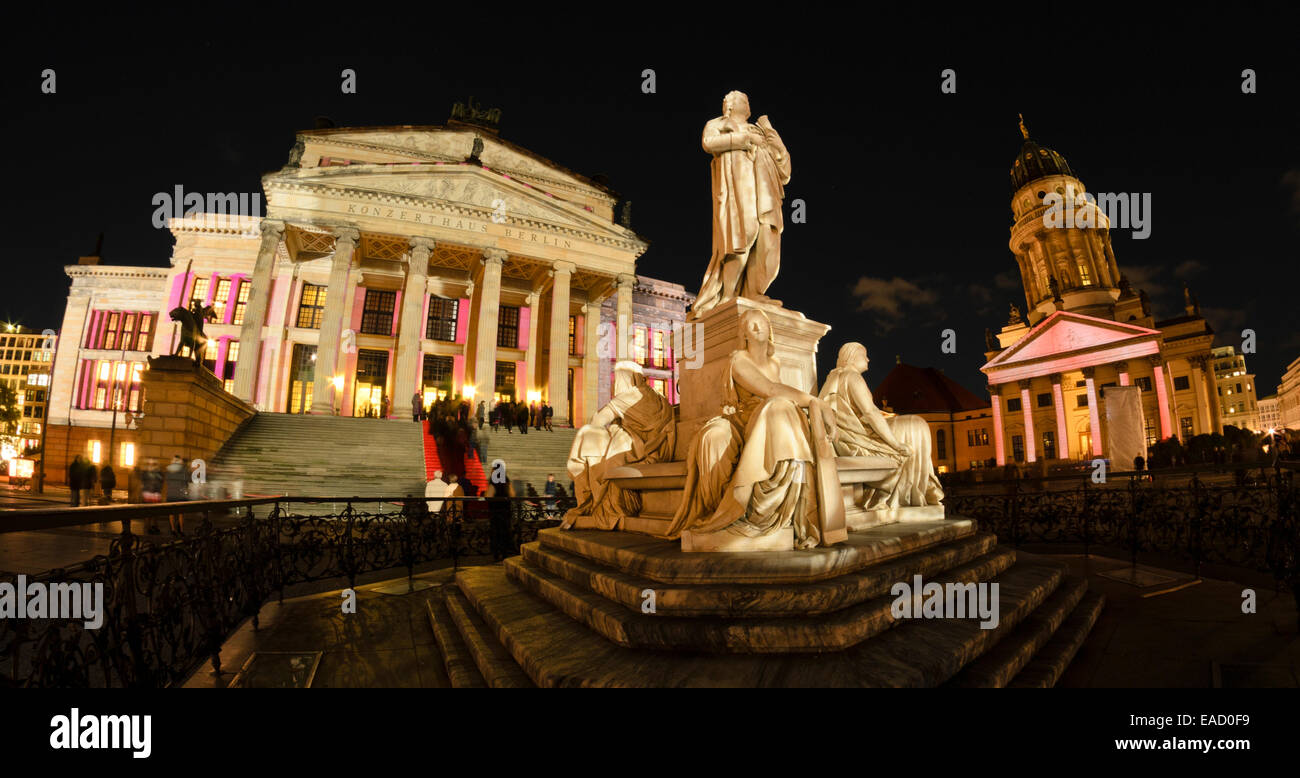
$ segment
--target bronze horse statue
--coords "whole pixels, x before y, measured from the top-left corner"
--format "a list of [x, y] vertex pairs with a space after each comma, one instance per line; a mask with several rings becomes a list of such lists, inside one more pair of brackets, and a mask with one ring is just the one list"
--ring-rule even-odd
[[181, 324], [181, 336], [173, 356], [180, 356], [182, 349], [188, 347], [190, 351], [190, 356], [196, 364], [201, 364], [208, 339], [204, 332], [204, 322], [214, 320], [216, 316], [214, 308], [195, 301], [190, 308], [176, 307], [170, 311], [170, 319]]

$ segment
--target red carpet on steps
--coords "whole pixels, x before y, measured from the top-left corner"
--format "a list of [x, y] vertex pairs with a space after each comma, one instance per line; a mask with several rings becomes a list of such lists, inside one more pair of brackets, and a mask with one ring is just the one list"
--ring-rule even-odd
[[445, 444], [440, 449], [433, 436], [429, 433], [427, 422], [421, 422], [424, 433], [422, 437], [424, 449], [426, 480], [433, 480], [436, 472], [442, 471], [444, 480], [454, 472], [462, 482], [468, 482], [474, 485], [476, 494], [480, 495], [486, 492], [487, 479], [483, 464], [478, 458], [477, 452], [470, 448], [460, 451], [458, 446]]

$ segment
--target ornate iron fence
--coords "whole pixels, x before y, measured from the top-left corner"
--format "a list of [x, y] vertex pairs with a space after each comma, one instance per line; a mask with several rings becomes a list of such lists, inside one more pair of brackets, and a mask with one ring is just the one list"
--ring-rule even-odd
[[1086, 552], [1096, 546], [1127, 550], [1135, 563], [1140, 552], [1153, 552], [1189, 561], [1198, 576], [1203, 564], [1221, 564], [1272, 574], [1280, 586], [1292, 589], [1300, 602], [1300, 518], [1292, 472], [1278, 468], [1253, 483], [1240, 480], [1235, 484], [1207, 485], [1194, 475], [1187, 486], [1161, 486], [1136, 473], [1122, 482], [1097, 485], [1084, 476], [1076, 488], [1047, 490], [1032, 481], [1008, 481], [1006, 490], [993, 493], [953, 490], [944, 498], [949, 514], [978, 519], [982, 527], [997, 534], [1000, 541], [1019, 546], [1027, 543], [1076, 544]]
[[[76, 583], [102, 587], [102, 625], [88, 630], [78, 618], [0, 619], [0, 686], [47, 687], [164, 687], [184, 681], [206, 660], [220, 673], [220, 646], [249, 617], [256, 629], [260, 606], [290, 585], [339, 579], [352, 589], [360, 575], [403, 568], [410, 578], [419, 564], [490, 555], [497, 559], [518, 553], [519, 545], [536, 539], [538, 530], [555, 525], [572, 502], [564, 498], [422, 499], [285, 498], [184, 504], [185, 515], [202, 517], [193, 532], [177, 542], [157, 543], [132, 531], [132, 521], [175, 513], [178, 505], [126, 506], [55, 513], [15, 512], [6, 516], [0, 533], [121, 520], [122, 533], [113, 540], [109, 553], [72, 566], [22, 578], [27, 588]], [[247, 509], [247, 515], [219, 525], [212, 520], [233, 509]], [[0, 576], [0, 583], [18, 588], [19, 575]]]

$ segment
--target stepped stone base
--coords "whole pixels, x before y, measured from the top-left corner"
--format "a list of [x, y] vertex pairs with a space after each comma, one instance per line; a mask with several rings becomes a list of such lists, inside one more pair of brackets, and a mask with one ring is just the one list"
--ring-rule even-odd
[[[833, 548], [761, 553], [689, 554], [676, 543], [629, 532], [545, 530], [517, 556], [502, 564], [461, 570], [441, 610], [431, 606], [431, 615], [454, 685], [515, 686], [892, 686], [1052, 686], [1096, 621], [1103, 599], [1056, 562], [1022, 559], [966, 519], [904, 521], [849, 533], [849, 541]], [[995, 628], [981, 630], [978, 619], [895, 619], [893, 585], [919, 575], [927, 583], [998, 583], [1000, 617]], [[466, 672], [467, 655], [478, 673]]]

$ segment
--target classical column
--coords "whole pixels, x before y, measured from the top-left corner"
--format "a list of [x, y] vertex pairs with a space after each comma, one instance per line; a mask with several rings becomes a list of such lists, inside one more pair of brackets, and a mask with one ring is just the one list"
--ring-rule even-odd
[[539, 333], [541, 325], [540, 316], [540, 294], [532, 291], [527, 298], [527, 304], [530, 310], [528, 340], [526, 345], [525, 360], [525, 402], [527, 398], [526, 392], [536, 390], [540, 385], [537, 379], [537, 360]]
[[997, 466], [1002, 466], [1006, 464], [1004, 448], [1004, 436], [1002, 420], [1001, 399], [999, 385], [989, 385], [988, 390], [991, 397], [991, 403], [993, 415], [994, 431], [995, 457]]
[[630, 359], [632, 336], [631, 330], [633, 325], [632, 302], [633, 293], [636, 277], [630, 274], [620, 274], [617, 278], [616, 335], [617, 339], [617, 359], [621, 361]]
[[1205, 365], [1206, 357], [1202, 355], [1194, 355], [1186, 358], [1192, 370], [1192, 374], [1189, 378], [1193, 389], [1198, 418], [1204, 432], [1212, 431], [1213, 422], [1210, 411], [1210, 401], [1207, 394], [1212, 393], [1218, 394], [1214, 387], [1207, 386], [1205, 379]]
[[1052, 386], [1052, 393], [1058, 440], [1057, 445], [1057, 454], [1060, 459], [1070, 459], [1070, 447], [1069, 442], [1066, 411], [1063, 398], [1062, 381], [1063, 377], [1059, 372], [1050, 375]]
[[1119, 385], [1124, 386], [1128, 386], [1131, 384], [1130, 377], [1128, 370], [1128, 363], [1125, 361], [1120, 361], [1113, 364], [1118, 373], [1119, 379]]
[[1157, 395], [1157, 404], [1160, 423], [1160, 439], [1164, 440], [1174, 436], [1174, 430], [1170, 416], [1169, 398], [1161, 356], [1153, 355], [1147, 358], [1153, 369], [1153, 379]]
[[261, 223], [261, 242], [252, 277], [248, 282], [252, 284], [240, 331], [240, 353], [235, 370], [233, 392], [238, 398], [247, 402], [252, 402], [260, 355], [261, 336], [265, 321], [272, 284], [271, 280], [275, 254], [284, 232], [285, 222], [264, 219]]
[[569, 424], [568, 413], [567, 379], [568, 361], [568, 333], [570, 290], [570, 280], [576, 264], [566, 261], [558, 261], [553, 264], [553, 277], [551, 286], [549, 359], [547, 389], [547, 400], [554, 410], [553, 417], [554, 424], [565, 425]]
[[348, 227], [334, 228], [335, 250], [331, 263], [326, 303], [321, 322], [316, 359], [312, 406], [312, 414], [333, 414], [339, 392], [334, 388], [333, 379], [337, 364], [343, 315], [346, 307], [347, 285], [353, 252], [359, 237], [359, 230]]
[[476, 339], [474, 379], [476, 398], [490, 399], [495, 389], [495, 379], [497, 339], [502, 267], [508, 253], [498, 249], [486, 249], [483, 254], [483, 271], [479, 298], [478, 327]]
[[578, 426], [577, 421], [588, 422], [598, 409], [599, 380], [602, 369], [599, 345], [599, 332], [601, 303], [597, 299], [589, 302], [583, 307], [584, 322], [583, 355], [583, 386], [581, 418], [575, 421], [574, 426]]
[[414, 410], [411, 399], [418, 388], [418, 358], [424, 333], [421, 319], [427, 290], [428, 262], [434, 246], [434, 240], [416, 236], [409, 241], [411, 247], [405, 292], [402, 296], [402, 309], [399, 328], [395, 370], [395, 387], [392, 392], [394, 412], [399, 419], [409, 418]]
[[1101, 457], [1103, 452], [1098, 400], [1094, 378], [1095, 374], [1095, 367], [1086, 367], [1082, 369], [1085, 379], [1089, 410], [1091, 449], [1094, 457]]
[[1026, 446], [1025, 450], [1027, 463], [1036, 462], [1036, 444], [1032, 410], [1030, 390], [1033, 382], [1029, 379], [1019, 380], [1020, 395], [1025, 429]]
[[1199, 355], [1197, 364], [1200, 369], [1202, 381], [1206, 387], [1206, 392], [1209, 398], [1208, 409], [1210, 420], [1209, 433], [1214, 434], [1222, 434], [1223, 428], [1222, 415], [1217, 382], [1213, 369], [1212, 358], [1208, 355]]

